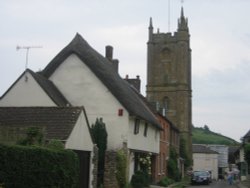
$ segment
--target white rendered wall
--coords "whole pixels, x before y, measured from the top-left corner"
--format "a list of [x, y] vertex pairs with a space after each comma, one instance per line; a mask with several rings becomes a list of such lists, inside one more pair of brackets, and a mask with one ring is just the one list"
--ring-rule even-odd
[[[106, 87], [80, 59], [76, 55], [72, 54], [59, 66], [49, 79], [56, 85], [61, 92], [73, 106], [84, 106], [89, 120], [90, 125], [94, 124], [97, 118], [103, 118], [103, 121], [106, 125], [107, 130], [108, 134], [108, 149], [114, 149], [121, 148], [123, 142], [127, 142], [128, 132], [129, 117], [128, 112], [124, 108]], [[123, 116], [118, 116], [118, 110], [123, 108]]]
[[94, 147], [90, 134], [83, 112], [81, 112], [81, 113], [74, 128], [73, 129], [69, 137], [66, 142], [65, 147], [70, 149], [86, 151], [93, 151], [93, 147]]
[[211, 171], [212, 173], [212, 178], [217, 180], [218, 178], [218, 154], [213, 154], [197, 153], [193, 153], [193, 170], [204, 170]]
[[146, 151], [153, 153], [159, 153], [160, 143], [160, 131], [150, 124], [148, 124], [147, 136], [144, 136], [145, 121], [140, 120], [139, 132], [138, 134], [134, 134], [134, 129], [135, 125], [134, 120], [133, 118], [130, 118], [129, 129], [129, 135], [128, 144], [128, 148], [137, 150]]
[[[0, 101], [0, 106], [50, 106], [56, 106], [56, 105], [48, 96], [32, 76], [30, 73], [26, 72], [18, 81], [8, 92]], [[26, 78], [25, 78], [27, 75], [27, 81]]]

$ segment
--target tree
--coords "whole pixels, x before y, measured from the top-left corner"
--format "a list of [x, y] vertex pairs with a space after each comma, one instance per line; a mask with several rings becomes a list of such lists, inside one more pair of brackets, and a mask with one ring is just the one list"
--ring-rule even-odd
[[248, 164], [249, 167], [250, 165], [250, 144], [245, 144], [244, 147], [245, 159]]
[[38, 127], [29, 127], [26, 131], [26, 136], [25, 138], [18, 141], [17, 144], [24, 145], [42, 145], [44, 140], [43, 139], [43, 135], [41, 131]]
[[204, 131], [206, 132], [210, 132], [210, 130], [208, 126], [206, 125], [204, 125]]
[[179, 181], [180, 177], [178, 166], [178, 160], [177, 162], [178, 156], [178, 155], [176, 151], [172, 146], [170, 149], [170, 152], [168, 164], [167, 169], [168, 167], [168, 174], [170, 178], [176, 181]]
[[95, 144], [97, 145], [98, 149], [98, 181], [97, 183], [99, 187], [102, 183], [103, 184], [104, 171], [105, 157], [105, 153], [107, 146], [107, 137], [108, 135], [106, 129], [105, 124], [102, 119], [103, 118], [98, 119], [97, 117], [95, 124], [92, 124], [91, 131], [92, 137]]

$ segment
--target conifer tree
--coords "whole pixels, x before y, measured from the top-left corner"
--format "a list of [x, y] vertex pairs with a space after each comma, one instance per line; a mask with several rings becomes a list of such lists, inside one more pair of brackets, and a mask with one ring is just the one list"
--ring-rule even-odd
[[97, 118], [95, 124], [92, 124], [91, 131], [92, 137], [94, 141], [98, 148], [98, 185], [99, 187], [102, 183], [103, 184], [104, 171], [105, 157], [105, 153], [107, 146], [107, 138], [108, 134], [107, 133], [105, 124], [102, 119], [103, 118]]

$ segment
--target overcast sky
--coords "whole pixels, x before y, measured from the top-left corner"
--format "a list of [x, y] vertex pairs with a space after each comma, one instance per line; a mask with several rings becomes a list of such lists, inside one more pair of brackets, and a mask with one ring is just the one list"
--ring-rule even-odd
[[[28, 67], [34, 71], [42, 70], [58, 52], [71, 41], [77, 32], [95, 49], [104, 56], [106, 45], [112, 45], [114, 49], [114, 57], [120, 60], [119, 71], [123, 78], [127, 73], [131, 78], [139, 74], [142, 80], [142, 90], [145, 94], [146, 76], [146, 59], [149, 18], [152, 17], [155, 33], [158, 27], [161, 32], [174, 32], [177, 28], [177, 20], [180, 16], [181, 0], [170, 0], [170, 8], [167, 0], [0, 0], [0, 61], [1, 65], [0, 74], [0, 97], [25, 69], [26, 50], [23, 49], [16, 51], [16, 46], [43, 46], [29, 51], [29, 62]], [[192, 57], [193, 125], [200, 128], [207, 124], [211, 130], [239, 141], [241, 137], [245, 135], [250, 128], [250, 40], [250, 0], [185, 0], [183, 4], [184, 14], [188, 19], [191, 38]]]

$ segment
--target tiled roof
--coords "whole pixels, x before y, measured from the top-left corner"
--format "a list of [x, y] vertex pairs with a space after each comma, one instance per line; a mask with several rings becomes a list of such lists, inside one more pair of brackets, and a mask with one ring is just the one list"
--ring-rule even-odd
[[200, 153], [215, 154], [219, 154], [217, 152], [212, 150], [205, 145], [193, 144], [192, 147], [192, 152], [195, 153]]
[[37, 127], [41, 128], [44, 132], [45, 139], [53, 139], [66, 140], [69, 136], [79, 116], [81, 111], [84, 110], [83, 107], [0, 107], [0, 127], [24, 128], [25, 127]]
[[132, 90], [127, 82], [123, 80], [110, 64], [109, 60], [107, 59], [96, 51], [78, 34], [76, 34], [75, 38], [46, 66], [42, 73], [45, 77], [49, 78], [57, 68], [66, 58], [72, 54], [76, 54], [92, 71], [100, 80], [111, 92], [122, 105], [126, 108], [130, 115], [139, 117], [149, 122], [158, 127], [160, 126], [156, 118], [150, 110], [146, 108], [144, 103]]

